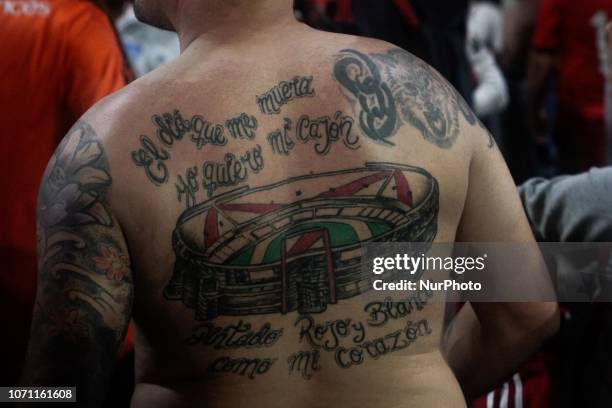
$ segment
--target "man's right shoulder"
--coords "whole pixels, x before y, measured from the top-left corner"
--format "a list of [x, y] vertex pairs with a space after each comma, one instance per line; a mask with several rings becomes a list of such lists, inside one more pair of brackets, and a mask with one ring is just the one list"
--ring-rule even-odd
[[344, 94], [351, 102], [360, 118], [361, 127], [366, 136], [382, 144], [393, 145], [398, 138], [394, 136], [403, 129], [411, 128], [417, 131], [424, 140], [443, 149], [450, 149], [465, 131], [473, 127], [481, 129], [479, 121], [465, 100], [446, 79], [431, 66], [413, 54], [389, 43], [375, 40], [353, 37], [347, 41], [337, 41], [342, 45], [335, 54], [333, 77], [339, 83]]

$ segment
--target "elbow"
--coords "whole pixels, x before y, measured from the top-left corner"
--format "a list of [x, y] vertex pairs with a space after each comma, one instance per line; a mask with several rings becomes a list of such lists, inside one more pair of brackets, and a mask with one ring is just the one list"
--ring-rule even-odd
[[511, 344], [527, 353], [535, 352], [544, 343], [558, 333], [560, 326], [560, 316], [558, 304], [555, 302], [531, 302], [529, 303], [517, 303], [507, 304], [505, 311], [498, 321], [494, 323], [490, 326], [486, 324], [483, 327], [485, 331], [485, 336], [491, 341]]
[[541, 319], [542, 323], [541, 328], [541, 338], [542, 342], [551, 338], [555, 336], [559, 332], [560, 328], [560, 312], [559, 308], [558, 303], [554, 302], [543, 303], [543, 310]]
[[529, 340], [536, 349], [557, 334], [560, 328], [560, 314], [557, 302], [542, 302], [533, 305], [534, 309], [531, 317], [522, 322], [518, 322], [515, 328], [524, 338]]

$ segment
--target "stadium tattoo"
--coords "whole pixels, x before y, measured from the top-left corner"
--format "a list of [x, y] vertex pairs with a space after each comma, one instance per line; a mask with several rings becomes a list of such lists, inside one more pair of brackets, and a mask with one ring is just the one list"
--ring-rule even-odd
[[[121, 234], [113, 228], [116, 223], [108, 205], [108, 193], [112, 183], [109, 166], [105, 153], [92, 127], [84, 122], [78, 122], [69, 132], [54, 154], [44, 175], [40, 192], [37, 219], [37, 246], [39, 269], [37, 297], [33, 321], [28, 365], [25, 370], [27, 382], [69, 383], [79, 388], [79, 400], [86, 405], [96, 404], [105, 397], [99, 393], [107, 388], [105, 382], [110, 376], [113, 363], [129, 321], [133, 295], [129, 258]], [[49, 371], [49, 367], [61, 367], [61, 372]]]
[[410, 124], [418, 130], [425, 140], [445, 149], [452, 147], [459, 133], [460, 125], [459, 116], [463, 117], [470, 125], [475, 125], [479, 122], [465, 101], [443, 77], [421, 60], [406, 51], [396, 48], [382, 54], [366, 54], [350, 49], [342, 50], [334, 68], [334, 76], [355, 106], [356, 113], [359, 117], [359, 125], [366, 136], [378, 142], [393, 146], [391, 139], [403, 123]]
[[[304, 314], [322, 313], [331, 305], [367, 292], [372, 288], [373, 275], [361, 268], [361, 245], [366, 242], [406, 241], [431, 243], [436, 235], [439, 200], [438, 183], [426, 170], [417, 167], [387, 163], [368, 163], [365, 167], [301, 176], [252, 189], [246, 186], [220, 195], [186, 210], [179, 218], [173, 236], [173, 246], [176, 257], [173, 275], [162, 293], [168, 301], [178, 301], [194, 311], [194, 320], [207, 321], [221, 315], [234, 316], [269, 314], [284, 314], [294, 311]], [[215, 190], [208, 185], [212, 182], [222, 185], [216, 171], [206, 176], [205, 188], [212, 194]]]
[[282, 81], [271, 89], [263, 94], [256, 96], [256, 102], [262, 114], [280, 114], [282, 107], [294, 99], [314, 96], [315, 93], [312, 76], [297, 76], [289, 81]]
[[254, 140], [258, 126], [258, 121], [254, 116], [243, 113], [240, 116], [227, 120], [225, 125], [229, 132], [231, 136], [235, 139], [243, 139]]

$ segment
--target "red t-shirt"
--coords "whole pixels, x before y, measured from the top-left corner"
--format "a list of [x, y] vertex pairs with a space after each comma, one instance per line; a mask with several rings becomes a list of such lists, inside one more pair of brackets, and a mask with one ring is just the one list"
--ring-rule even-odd
[[327, 7], [329, 3], [335, 3], [337, 8], [334, 16], [333, 17], [334, 21], [341, 23], [350, 23], [354, 21], [354, 18], [352, 12], [352, 0], [313, 0], [312, 4], [318, 8], [323, 8]]
[[125, 85], [124, 59], [111, 23], [106, 15], [89, 0], [3, 0], [0, 4], [0, 128], [0, 321], [13, 332], [0, 341], [7, 358], [3, 362], [2, 375], [12, 374], [23, 356], [35, 290], [36, 274], [35, 237], [35, 211], [38, 186], [46, 165], [57, 145], [73, 123], [99, 99]]
[[534, 49], [556, 52], [560, 57], [559, 99], [562, 110], [567, 110], [594, 119], [602, 119], [604, 112], [604, 71], [609, 63], [605, 32], [605, 25], [612, 16], [612, 0], [542, 0], [532, 41]]
[[[334, 21], [341, 23], [354, 23], [354, 17], [352, 7], [352, 0], [313, 0], [312, 4], [316, 7], [321, 8], [325, 8], [331, 3], [335, 3], [336, 7], [336, 11], [333, 17]], [[410, 0], [393, 0], [399, 11], [409, 24], [415, 26], [419, 24], [418, 18], [413, 9]]]

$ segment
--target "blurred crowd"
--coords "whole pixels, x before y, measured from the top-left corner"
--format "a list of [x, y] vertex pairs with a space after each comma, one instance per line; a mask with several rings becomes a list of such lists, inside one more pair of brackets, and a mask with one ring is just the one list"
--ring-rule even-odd
[[606, 124], [606, 103], [611, 61], [606, 38], [606, 25], [612, 15], [612, 2], [605, 0], [572, 1], [567, 0], [457, 0], [452, 2], [440, 0], [304, 0], [295, 2], [298, 16], [310, 25], [324, 30], [369, 36], [389, 41], [417, 55], [440, 71], [460, 92], [493, 134], [505, 157], [517, 185], [531, 177], [578, 173], [608, 163], [607, 139], [610, 132]]
[[[494, 136], [518, 185], [533, 177], [575, 174], [608, 165], [612, 159], [612, 63], [606, 28], [612, 16], [612, 0], [295, 0], [295, 17], [318, 29], [383, 39], [415, 54], [433, 66], [456, 87]], [[0, 64], [0, 75], [7, 83], [0, 92], [4, 133], [20, 137], [18, 145], [9, 137], [0, 138], [0, 150], [3, 154], [0, 182], [0, 195], [11, 194], [11, 200], [2, 200], [0, 223], [0, 254], [10, 273], [0, 274], [0, 317], [14, 333], [3, 341], [4, 348], [12, 350], [6, 361], [0, 384], [17, 384], [20, 365], [24, 355], [35, 286], [35, 209], [38, 184], [48, 158], [73, 122], [102, 97], [178, 56], [179, 44], [176, 34], [144, 25], [136, 20], [131, 3], [123, 0], [0, 0], [0, 55], [11, 55], [11, 64]], [[505, 385], [505, 390], [490, 395], [477, 404], [491, 406], [504, 406], [521, 406], [508, 390], [526, 386], [518, 376]], [[547, 406], [550, 377], [536, 375], [532, 387], [541, 396], [531, 396], [532, 406]], [[123, 371], [127, 378], [116, 377], [117, 388], [129, 383], [129, 368]], [[546, 362], [538, 359], [529, 369], [537, 373]], [[22, 132], [23, 120], [28, 122], [28, 132]]]
[[[382, 39], [408, 50], [433, 66], [455, 86], [495, 137], [517, 184], [536, 176], [550, 177], [561, 174], [574, 174], [609, 163], [608, 137], [612, 134], [612, 57], [607, 46], [606, 25], [612, 15], [612, 2], [608, 0], [592, 0], [581, 2], [564, 0], [423, 0], [295, 0], [296, 17], [311, 26], [323, 30]], [[134, 76], [139, 77], [179, 55], [179, 43], [176, 34], [144, 25], [136, 19], [130, 2], [122, 0], [95, 0], [96, 4], [106, 12], [118, 33], [120, 47]]]

